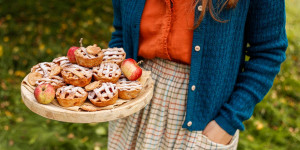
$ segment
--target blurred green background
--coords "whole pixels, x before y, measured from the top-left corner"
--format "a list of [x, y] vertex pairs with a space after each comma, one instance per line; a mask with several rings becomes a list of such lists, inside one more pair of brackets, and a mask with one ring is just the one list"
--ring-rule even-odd
[[[83, 36], [85, 45], [96, 43], [102, 47], [107, 47], [111, 34], [114, 30], [112, 26], [113, 16], [113, 8], [110, 0], [87, 0], [83, 2], [72, 0], [66, 1], [48, 0], [50, 1], [22, 0], [9, 1], [7, 0], [0, 0], [0, 118], [0, 150], [29, 149], [39, 150], [72, 149], [93, 149], [95, 150], [106, 149], [107, 141], [107, 123], [81, 124], [64, 123], [43, 118], [30, 111], [22, 102], [20, 92], [20, 82], [30, 70], [31, 67], [39, 62], [45, 61], [49, 61], [58, 56], [66, 55], [68, 48], [74, 45], [78, 46], [78, 40]], [[239, 149], [243, 150], [262, 149], [300, 149], [300, 106], [300, 16], [300, 0], [286, 0], [287, 22], [287, 31], [289, 42], [286, 61], [282, 64], [281, 71], [274, 81], [274, 85], [263, 101], [257, 105], [253, 117], [245, 123], [247, 130], [241, 133], [239, 145]]]

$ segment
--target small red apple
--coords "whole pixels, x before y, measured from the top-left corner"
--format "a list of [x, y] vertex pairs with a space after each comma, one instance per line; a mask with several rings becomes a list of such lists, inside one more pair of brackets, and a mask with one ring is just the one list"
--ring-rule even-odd
[[131, 58], [128, 58], [123, 61], [121, 65], [121, 69], [123, 73], [129, 80], [134, 81], [140, 78], [142, 74], [142, 69], [140, 68], [135, 60]]
[[37, 101], [42, 104], [48, 104], [52, 102], [53, 99], [54, 101], [55, 95], [55, 89], [51, 84], [45, 83], [40, 85], [39, 85], [35, 88], [34, 93], [34, 95]]
[[74, 52], [80, 47], [72, 46], [68, 51], [67, 55], [70, 62], [72, 63], [76, 63], [76, 60]]

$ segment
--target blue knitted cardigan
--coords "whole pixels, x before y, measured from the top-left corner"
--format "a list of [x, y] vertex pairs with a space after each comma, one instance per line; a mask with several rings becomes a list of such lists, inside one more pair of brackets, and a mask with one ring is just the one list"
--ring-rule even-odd
[[[228, 20], [228, 23], [220, 23], [213, 20], [207, 12], [200, 26], [194, 30], [192, 49], [190, 78], [185, 120], [182, 127], [191, 131], [196, 130], [203, 130], [211, 120], [215, 120], [224, 130], [233, 135], [237, 129], [244, 130], [243, 122], [251, 117], [254, 110], [255, 105], [261, 101], [270, 89], [273, 83], [274, 78], [279, 71], [281, 63], [286, 59], [285, 51], [288, 45], [285, 28], [285, 4], [284, 0], [239, 0], [235, 9], [224, 9], [218, 16], [223, 20]], [[113, 32], [109, 47], [123, 47], [127, 54], [126, 58], [133, 58], [138, 61], [141, 57], [138, 57], [139, 34], [141, 17], [145, 4], [145, 0], [113, 0], [114, 14], [114, 22], [115, 32]], [[195, 9], [195, 20], [196, 22], [200, 14], [197, 6]], [[200, 46], [201, 51], [195, 51], [195, 46]], [[217, 10], [217, 0], [212, 0]], [[245, 62], [245, 54], [251, 58]], [[196, 90], [190, 89], [195, 84]], [[192, 125], [186, 125], [191, 120]]]

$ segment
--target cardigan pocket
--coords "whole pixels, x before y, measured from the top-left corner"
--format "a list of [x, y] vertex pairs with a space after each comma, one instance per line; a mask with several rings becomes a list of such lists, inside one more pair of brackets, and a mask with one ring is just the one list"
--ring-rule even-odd
[[206, 136], [202, 134], [202, 131], [200, 131], [197, 133], [196, 148], [197, 149], [201, 149], [210, 150], [214, 149], [223, 150], [236, 150], [237, 148], [239, 136], [239, 130], [237, 130], [233, 137], [228, 145], [220, 144], [212, 141]]

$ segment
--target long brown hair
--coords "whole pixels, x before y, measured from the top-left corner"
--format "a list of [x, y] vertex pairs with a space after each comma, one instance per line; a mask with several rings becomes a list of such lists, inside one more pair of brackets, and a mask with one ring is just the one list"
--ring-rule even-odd
[[225, 7], [229, 9], [234, 8], [237, 4], [239, 0], [225, 0], [221, 5], [220, 0], [218, 5], [220, 6], [218, 10], [218, 12], [216, 12], [214, 7], [213, 4], [212, 0], [197, 0], [194, 5], [195, 7], [200, 3], [202, 2], [202, 10], [199, 18], [197, 22], [194, 27], [195, 30], [201, 23], [203, 19], [206, 12], [206, 10], [208, 10], [211, 16], [215, 21], [223, 23], [227, 22], [227, 20], [220, 20], [217, 15], [216, 13], [220, 13]]

